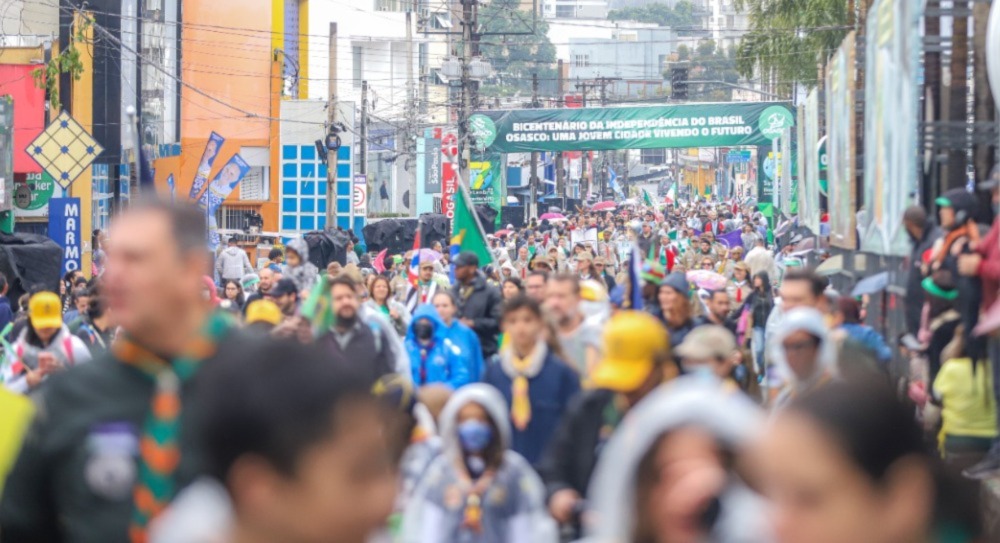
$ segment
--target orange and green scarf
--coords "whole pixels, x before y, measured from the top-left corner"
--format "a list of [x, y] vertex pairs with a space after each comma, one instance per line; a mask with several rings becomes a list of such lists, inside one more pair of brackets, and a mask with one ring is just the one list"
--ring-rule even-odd
[[126, 337], [119, 338], [113, 347], [116, 357], [124, 363], [134, 366], [156, 384], [150, 410], [143, 425], [138, 470], [138, 480], [133, 493], [134, 508], [129, 530], [129, 538], [132, 543], [144, 543], [147, 539], [147, 529], [150, 522], [165, 509], [175, 494], [174, 476], [181, 459], [179, 444], [181, 404], [181, 385], [195, 374], [201, 362], [215, 353], [218, 343], [232, 327], [232, 321], [218, 312], [210, 317], [197, 337], [183, 350], [183, 354], [169, 362]]

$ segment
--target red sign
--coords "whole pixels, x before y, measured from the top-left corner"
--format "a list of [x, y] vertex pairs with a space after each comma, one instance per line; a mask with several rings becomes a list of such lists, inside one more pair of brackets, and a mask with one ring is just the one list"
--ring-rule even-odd
[[441, 138], [442, 168], [442, 213], [449, 219], [453, 219], [455, 204], [454, 197], [458, 190], [458, 169], [457, 165], [458, 145], [458, 141], [455, 132], [444, 132]]
[[13, 98], [14, 112], [13, 151], [14, 158], [13, 171], [19, 173], [38, 173], [42, 171], [41, 166], [24, 151], [27, 145], [36, 138], [45, 126], [44, 111], [44, 90], [37, 87], [31, 73], [37, 66], [27, 65], [0, 64], [0, 95], [9, 95]]

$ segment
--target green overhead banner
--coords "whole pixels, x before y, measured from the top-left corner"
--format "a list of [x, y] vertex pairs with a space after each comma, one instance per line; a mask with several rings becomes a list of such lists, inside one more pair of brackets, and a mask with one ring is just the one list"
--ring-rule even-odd
[[513, 153], [539, 151], [565, 151], [718, 147], [770, 145], [787, 128], [794, 126], [795, 118], [790, 104], [773, 102], [748, 102], [612, 108], [501, 110], [477, 112], [469, 118], [469, 131], [474, 139], [474, 148], [491, 153]]

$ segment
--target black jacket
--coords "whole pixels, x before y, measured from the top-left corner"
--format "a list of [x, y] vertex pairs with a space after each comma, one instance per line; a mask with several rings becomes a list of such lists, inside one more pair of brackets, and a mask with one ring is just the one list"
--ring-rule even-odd
[[614, 392], [602, 388], [583, 392], [569, 405], [557, 430], [537, 467], [546, 487], [546, 498], [547, 502], [558, 490], [573, 489], [582, 497], [586, 498], [591, 477], [595, 469], [601, 450], [614, 428], [617, 417], [613, 411]]
[[[6, 482], [0, 509], [0, 529], [4, 543], [31, 542], [117, 543], [129, 541], [128, 529], [134, 508], [133, 491], [136, 480], [138, 443], [154, 392], [154, 382], [137, 369], [114, 358], [110, 352], [84, 364], [80, 364], [50, 377], [38, 390], [40, 407], [28, 431], [20, 454]], [[206, 471], [191, 428], [197, 417], [198, 374], [181, 385], [181, 459], [173, 480], [178, 491]], [[208, 364], [220, 357], [248, 356], [260, 343], [234, 330], [219, 345], [219, 353], [201, 363]]]
[[328, 348], [338, 360], [342, 362], [365, 381], [372, 385], [381, 377], [394, 371], [394, 365], [391, 350], [381, 330], [373, 327], [359, 320], [353, 329], [343, 345], [336, 339], [335, 332], [331, 331], [319, 338], [318, 342]]
[[924, 277], [921, 270], [922, 256], [934, 243], [941, 235], [940, 228], [929, 223], [921, 239], [917, 240], [912, 238], [913, 248], [909, 260], [909, 267], [906, 284], [906, 296], [905, 303], [907, 331], [912, 334], [916, 335], [920, 329], [921, 313], [925, 298], [921, 283]]
[[489, 358], [498, 351], [497, 338], [499, 333], [500, 315], [502, 300], [501, 292], [496, 288], [487, 284], [484, 276], [478, 272], [472, 282], [472, 289], [466, 297], [462, 295], [462, 286], [459, 282], [453, 286], [453, 293], [458, 301], [458, 317], [473, 320], [472, 328], [480, 340], [484, 358]]

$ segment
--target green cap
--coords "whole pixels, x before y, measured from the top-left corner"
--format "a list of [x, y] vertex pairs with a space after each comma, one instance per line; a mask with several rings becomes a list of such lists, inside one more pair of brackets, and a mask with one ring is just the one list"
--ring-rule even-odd
[[936, 199], [935, 202], [938, 206], [943, 207], [952, 207], [953, 205], [950, 199], [946, 197], [942, 196]]
[[959, 293], [958, 293], [957, 289], [946, 290], [942, 288], [934, 282], [932, 277], [926, 277], [921, 284], [925, 291], [934, 296], [950, 301], [957, 299]]

